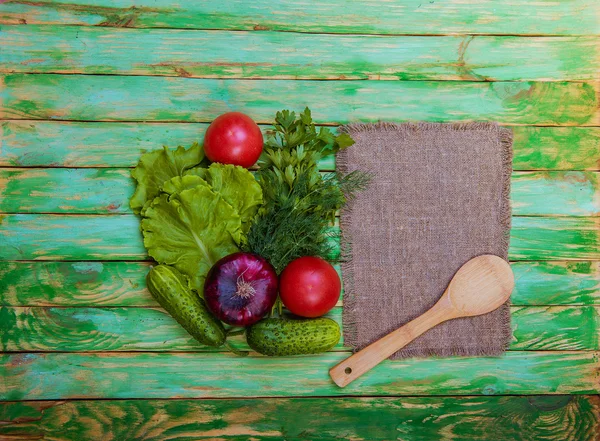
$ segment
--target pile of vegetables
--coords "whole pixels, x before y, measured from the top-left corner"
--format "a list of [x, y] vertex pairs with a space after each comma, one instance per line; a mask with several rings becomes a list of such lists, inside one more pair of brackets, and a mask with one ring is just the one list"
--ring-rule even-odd
[[[341, 335], [339, 325], [329, 318], [317, 318], [327, 313], [339, 299], [342, 283], [330, 262], [336, 237], [332, 227], [337, 211], [369, 181], [364, 173], [336, 174], [321, 174], [318, 169], [319, 159], [354, 144], [347, 133], [336, 136], [327, 128], [316, 129], [308, 108], [298, 116], [287, 110], [277, 113], [273, 130], [264, 143], [260, 128], [246, 115], [234, 111], [218, 117], [207, 130], [203, 146], [195, 142], [190, 148], [164, 149], [144, 153], [132, 175], [138, 184], [130, 202], [132, 209], [141, 216], [141, 229], [148, 254], [159, 264], [152, 268], [147, 277], [148, 289], [164, 309], [176, 319], [186, 331], [202, 344], [217, 347], [224, 345], [239, 353], [227, 340], [228, 336], [245, 333], [247, 342], [253, 350], [266, 355], [292, 355], [317, 353], [329, 350], [338, 343]], [[253, 174], [246, 168], [253, 166], [259, 157], [258, 168]], [[301, 319], [282, 313], [282, 306]]]

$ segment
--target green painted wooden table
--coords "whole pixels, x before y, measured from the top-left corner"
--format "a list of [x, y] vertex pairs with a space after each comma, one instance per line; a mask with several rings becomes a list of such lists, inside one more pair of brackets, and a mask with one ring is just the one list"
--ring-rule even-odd
[[[0, 439], [95, 440], [278, 440], [600, 440], [600, 135], [600, 3], [596, 0], [435, 0], [343, 1], [209, 0], [198, 2], [156, 0], [0, 1], [0, 400]], [[349, 354], [342, 343], [325, 355], [293, 358], [240, 357], [197, 345], [153, 300], [143, 286], [149, 263], [128, 200], [134, 187], [129, 175], [142, 150], [200, 141], [209, 121], [226, 110], [242, 110], [267, 127], [277, 109], [310, 106], [319, 123], [333, 125], [350, 121], [459, 120], [497, 121], [514, 129], [513, 219], [510, 252], [517, 283], [512, 299], [513, 339], [509, 353], [499, 358], [414, 359], [386, 362], [342, 391], [329, 380], [328, 369]], [[333, 157], [321, 163], [322, 170], [334, 169]], [[330, 316], [341, 319], [341, 301]]]

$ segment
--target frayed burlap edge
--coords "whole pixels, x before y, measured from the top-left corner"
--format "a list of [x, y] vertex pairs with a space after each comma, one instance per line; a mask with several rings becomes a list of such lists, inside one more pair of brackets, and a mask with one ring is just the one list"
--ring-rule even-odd
[[[351, 134], [360, 132], [395, 131], [406, 134], [419, 130], [427, 130], [432, 129], [454, 131], [485, 130], [495, 130], [498, 135], [499, 146], [502, 150], [503, 171], [502, 176], [502, 198], [503, 204], [500, 210], [500, 222], [504, 231], [502, 247], [504, 251], [501, 257], [508, 261], [508, 251], [510, 239], [511, 219], [510, 192], [513, 154], [512, 150], [513, 136], [512, 130], [501, 127], [497, 123], [485, 122], [464, 122], [444, 123], [422, 122], [416, 123], [410, 122], [404, 123], [378, 122], [376, 123], [353, 123], [339, 127], [339, 132]], [[356, 313], [356, 295], [354, 287], [354, 274], [352, 258], [352, 238], [348, 234], [354, 202], [350, 199], [340, 212], [341, 244], [341, 260], [342, 276], [344, 287], [343, 310], [343, 333], [345, 346], [353, 347], [355, 352], [360, 349], [357, 345], [357, 333], [355, 319]], [[502, 328], [499, 336], [503, 343], [503, 350], [479, 347], [475, 348], [459, 347], [450, 347], [433, 350], [400, 350], [390, 358], [406, 358], [418, 356], [498, 356], [508, 349], [512, 339], [510, 300], [500, 307]], [[336, 168], [341, 175], [350, 172], [348, 162], [347, 149], [339, 152], [336, 158]]]

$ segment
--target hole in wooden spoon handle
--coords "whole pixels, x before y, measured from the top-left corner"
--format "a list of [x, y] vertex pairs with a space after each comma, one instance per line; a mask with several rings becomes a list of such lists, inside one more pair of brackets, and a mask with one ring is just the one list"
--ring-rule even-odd
[[344, 387], [352, 382], [362, 375], [360, 372], [360, 366], [356, 366], [354, 363], [354, 360], [350, 360], [350, 356], [349, 359], [344, 360], [344, 361], [330, 369], [330, 375], [333, 381], [340, 387]]

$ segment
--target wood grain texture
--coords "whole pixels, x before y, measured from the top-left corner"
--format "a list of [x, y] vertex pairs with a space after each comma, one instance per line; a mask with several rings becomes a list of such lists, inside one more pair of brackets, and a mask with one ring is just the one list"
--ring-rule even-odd
[[217, 78], [355, 79], [396, 80], [457, 80], [480, 81], [507, 80], [592, 80], [600, 78], [600, 57], [597, 52], [598, 40], [594, 37], [476, 37], [470, 36], [422, 37], [356, 36], [321, 34], [297, 34], [285, 32], [243, 32], [113, 28], [29, 25], [25, 26], [6, 26], [0, 32], [0, 44], [4, 49], [0, 55], [0, 72], [141, 75]]
[[600, 262], [579, 261], [569, 262], [516, 262], [511, 265], [515, 276], [515, 289], [512, 294], [511, 301], [513, 305], [555, 305], [572, 304], [591, 305], [600, 303]]
[[[139, 219], [133, 215], [58, 215], [36, 214], [0, 214], [0, 241], [4, 241], [4, 246], [0, 247], [0, 260], [148, 260], [139, 228]], [[600, 260], [600, 220], [596, 218], [513, 217], [509, 253], [510, 260]], [[330, 257], [339, 255], [339, 251]]]
[[513, 215], [544, 216], [548, 215], [567, 216], [597, 216], [600, 212], [600, 174], [596, 172], [528, 172], [514, 173], [511, 182], [511, 203]]
[[[26, 121], [0, 121], [0, 166], [47, 167], [132, 167], [136, 165], [142, 153], [166, 145], [172, 147], [182, 145], [187, 147], [196, 142], [202, 142], [208, 123], [162, 123], [72, 122]], [[574, 136], [566, 135], [574, 150], [571, 155], [575, 160], [591, 164], [589, 159], [597, 149], [600, 156], [600, 132], [587, 135], [588, 131], [595, 132], [596, 128], [583, 128]], [[318, 163], [321, 170], [335, 170], [335, 158], [331, 155], [322, 158]], [[529, 156], [540, 149], [527, 144], [527, 161], [537, 161]], [[561, 154], [554, 148], [548, 146], [554, 162], [556, 154]], [[272, 126], [262, 124], [263, 137]], [[575, 128], [557, 128], [554, 130], [575, 130]], [[544, 153], [539, 151], [540, 161], [544, 160]]]
[[502, 440], [595, 441], [599, 434], [598, 424], [600, 403], [597, 396], [557, 396], [503, 397], [437, 397], [301, 399], [177, 400], [137, 400], [17, 402], [0, 404], [0, 434], [10, 439], [45, 439], [59, 441], [76, 441], [135, 440], [158, 441], [167, 436], [172, 441], [225, 439], [234, 441], [269, 440], [347, 439], [358, 441], [386, 441], [393, 440], [416, 441], [493, 441]]
[[168, 121], [206, 122], [227, 111], [236, 110], [244, 112], [260, 123], [270, 123], [276, 112], [284, 108], [301, 109], [309, 105], [316, 121], [323, 123], [419, 120], [432, 121], [447, 121], [478, 120], [520, 124], [593, 126], [600, 124], [600, 114], [596, 86], [590, 83], [560, 82], [499, 82], [491, 83], [469, 82], [405, 81], [340, 81], [234, 80], [129, 76], [57, 75], [11, 74], [0, 77], [0, 118], [77, 120], [82, 121]]
[[[132, 213], [128, 203], [135, 188], [135, 183], [131, 177], [129, 169], [86, 168], [82, 169], [58, 168], [0, 168], [0, 212], [9, 213], [68, 213], [91, 214]], [[555, 216], [597, 216], [600, 212], [600, 174], [593, 172], [518, 172], [513, 174], [511, 182], [511, 202], [514, 215]]]
[[583, 128], [575, 127], [561, 128], [539, 127], [513, 127], [513, 169], [518, 170], [600, 170], [600, 128]]
[[300, 0], [292, 3], [281, 0], [258, 0], [250, 4], [242, 0], [224, 2], [216, 0], [174, 3], [169, 0], [137, 0], [134, 6], [130, 0], [79, 0], [75, 2], [65, 2], [61, 0], [8, 0], [0, 9], [0, 23], [29, 24], [69, 24], [123, 27], [143, 27], [248, 30], [277, 30], [307, 32], [378, 34], [434, 34], [467, 33], [541, 35], [600, 35], [600, 6], [593, 0], [538, 1], [534, 4], [523, 0], [496, 2], [492, 0], [478, 1], [474, 0], [425, 3], [419, 0], [395, 0], [386, 2], [384, 9], [377, 0], [359, 0], [350, 3], [338, 0], [316, 3], [306, 0]]
[[150, 264], [146, 262], [0, 262], [0, 305], [7, 306], [148, 306], [158, 307], [158, 305], [147, 290], [145, 280]]
[[[0, 121], [0, 166], [33, 167], [47, 166], [54, 167], [131, 167], [136, 165], [142, 151], [155, 149], [163, 145], [173, 146], [181, 145], [188, 146], [203, 139], [208, 123], [139, 123], [22, 121]], [[518, 170], [600, 170], [600, 128], [588, 127], [540, 127], [514, 126], [513, 131], [513, 169]], [[318, 163], [322, 170], [334, 169], [334, 158], [330, 156]], [[271, 126], [262, 126], [264, 132]]]
[[598, 352], [578, 351], [574, 352], [510, 352], [501, 357], [442, 358], [412, 359], [385, 362], [346, 388], [340, 389], [329, 378], [327, 370], [349, 354], [332, 352], [316, 356], [286, 357], [238, 356], [222, 353], [41, 353], [0, 354], [0, 400], [20, 400], [94, 398], [206, 398], [355, 395], [362, 396], [427, 395], [481, 395], [544, 394], [597, 394], [600, 389]]
[[[145, 277], [149, 268], [149, 262], [53, 262], [49, 261], [27, 262], [14, 262], [0, 261], [0, 306], [118, 306], [158, 307], [146, 288]], [[600, 305], [600, 262], [582, 261], [566, 262], [516, 262], [512, 264], [516, 285], [511, 298], [512, 305]]]
[[[145, 308], [29, 307], [0, 307], [0, 350], [12, 352], [43, 352], [48, 351], [71, 352], [90, 351], [227, 352], [226, 348], [217, 349], [201, 345], [192, 338], [162, 309]], [[547, 307], [529, 307], [512, 307], [511, 314], [513, 334], [510, 350], [543, 350], [548, 351], [571, 350], [600, 350], [598, 340], [600, 329], [600, 312], [598, 308], [589, 306]], [[327, 315], [341, 324], [342, 307], [336, 307]], [[250, 350], [242, 336], [230, 339], [237, 348]], [[338, 351], [348, 350], [341, 341], [333, 350]]]
[[4, 245], [0, 250], [0, 260], [148, 260], [142, 239], [138, 217], [131, 215], [103, 216], [73, 215], [0, 215], [0, 239]]
[[[0, 1], [0, 24], [30, 24], [0, 28], [0, 164], [0, 173], [0, 212], [19, 213], [0, 216], [0, 350], [25, 352], [0, 354], [0, 400], [68, 400], [36, 402], [7, 402], [0, 405], [0, 439], [271, 439], [466, 440], [503, 439], [594, 440], [600, 437], [598, 397], [560, 394], [599, 394], [600, 258], [599, 185], [600, 155], [599, 58], [600, 4], [594, 0], [491, 1], [451, 0], [444, 2], [358, 0], [354, 2], [213, 1], [194, 2], [107, 0]], [[415, 359], [386, 362], [345, 390], [336, 388], [326, 371], [349, 354], [342, 345], [322, 356], [273, 359], [253, 355], [245, 359], [199, 347], [151, 298], [143, 282], [150, 263], [141, 242], [138, 219], [126, 207], [132, 188], [127, 168], [135, 165], [142, 150], [201, 141], [208, 122], [224, 111], [241, 110], [267, 125], [280, 108], [300, 109], [309, 104], [318, 123], [334, 125], [351, 121], [492, 120], [514, 127], [513, 223], [510, 253], [516, 280], [512, 311], [513, 339], [510, 352], [500, 358]], [[126, 401], [68, 401], [74, 398], [131, 399]], [[332, 171], [335, 162], [330, 156], [319, 167]], [[480, 397], [430, 397], [426, 395], [484, 395]], [[334, 398], [342, 394], [383, 397]], [[183, 397], [220, 400], [158, 400]], [[330, 314], [340, 321], [340, 306]], [[382, 396], [425, 395], [399, 399]], [[531, 397], [490, 395], [525, 394]]]
[[133, 213], [128, 204], [135, 188], [135, 181], [131, 178], [130, 169], [98, 169], [44, 168], [26, 169], [10, 168], [0, 170], [0, 211], [5, 212], [80, 213], [95, 213], [99, 214], [114, 213]]
[[509, 256], [512, 260], [553, 260], [555, 255], [565, 259], [598, 259], [600, 255], [600, 221], [596, 218], [553, 218], [513, 217], [512, 222]]
[[[511, 307], [511, 321], [513, 332], [513, 338], [510, 346], [511, 350], [582, 350], [595, 349], [599, 346], [600, 324], [600, 310], [594, 307], [520, 307]], [[575, 328], [580, 328], [576, 332]]]

